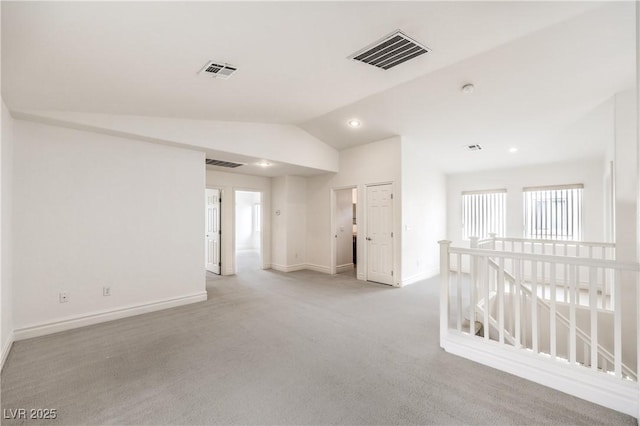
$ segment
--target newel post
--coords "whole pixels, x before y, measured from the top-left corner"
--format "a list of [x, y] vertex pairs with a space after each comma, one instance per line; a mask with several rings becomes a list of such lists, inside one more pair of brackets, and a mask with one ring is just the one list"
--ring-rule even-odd
[[496, 238], [497, 234], [495, 233], [489, 233], [488, 235], [492, 242], [491, 244], [491, 248], [492, 250], [496, 250]]
[[472, 237], [469, 237], [470, 243], [470, 248], [475, 249], [479, 248], [478, 247], [478, 245], [479, 237], [474, 236], [470, 236]]
[[440, 346], [444, 349], [445, 337], [447, 336], [449, 325], [449, 292], [450, 270], [450, 259], [449, 252], [451, 244], [451, 241], [446, 240], [442, 240], [438, 242], [440, 246], [440, 275], [441, 279], [440, 300]]

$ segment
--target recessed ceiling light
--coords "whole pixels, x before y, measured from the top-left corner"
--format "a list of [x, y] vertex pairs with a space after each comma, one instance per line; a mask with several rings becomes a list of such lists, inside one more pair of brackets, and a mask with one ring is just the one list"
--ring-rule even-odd
[[509, 148], [508, 152], [511, 153], [516, 153], [518, 150], [518, 148], [514, 147], [510, 147], [512, 148]]
[[348, 121], [348, 125], [352, 128], [357, 128], [361, 127], [362, 124], [360, 120], [356, 119], [351, 119]]
[[262, 167], [268, 167], [272, 165], [270, 162], [263, 160], [258, 162], [255, 164]]
[[475, 88], [474, 85], [469, 83], [462, 86], [461, 90], [463, 91], [461, 92], [468, 94], [473, 93]]

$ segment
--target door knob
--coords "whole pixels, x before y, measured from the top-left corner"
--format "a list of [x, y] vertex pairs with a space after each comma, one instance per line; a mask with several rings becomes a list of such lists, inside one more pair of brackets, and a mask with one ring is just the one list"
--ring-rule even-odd
[[368, 237], [366, 237], [366, 238], [367, 241], [371, 241], [372, 239]]

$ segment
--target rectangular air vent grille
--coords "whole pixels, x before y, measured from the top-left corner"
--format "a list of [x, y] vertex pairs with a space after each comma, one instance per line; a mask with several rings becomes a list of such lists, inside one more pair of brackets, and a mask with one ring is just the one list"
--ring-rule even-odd
[[210, 159], [206, 159], [206, 164], [209, 165], [223, 167], [232, 168], [236, 168], [245, 164], [239, 163], [238, 163], [220, 160]]
[[401, 64], [407, 61], [430, 51], [428, 48], [407, 36], [399, 30], [350, 56], [351, 59], [358, 61], [386, 70]]
[[200, 74], [207, 75], [215, 77], [213, 78], [226, 79], [230, 78], [233, 73], [237, 71], [237, 67], [231, 65], [226, 63], [210, 61], [200, 70]]
[[469, 151], [479, 151], [483, 149], [481, 145], [477, 144], [472, 144], [474, 145], [467, 145], [466, 148]]

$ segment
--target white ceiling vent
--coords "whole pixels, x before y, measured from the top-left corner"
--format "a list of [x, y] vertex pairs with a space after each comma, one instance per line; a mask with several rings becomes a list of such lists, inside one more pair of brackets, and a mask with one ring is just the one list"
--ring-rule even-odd
[[230, 168], [236, 168], [244, 165], [246, 164], [241, 163], [237, 163], [228, 161], [212, 159], [206, 159], [206, 163], [207, 165], [223, 167]]
[[467, 145], [466, 148], [469, 151], [479, 151], [483, 149], [481, 145], [477, 144], [472, 144], [474, 145]]
[[236, 67], [226, 63], [210, 61], [200, 70], [199, 74], [211, 76], [215, 78], [222, 79], [227, 79], [231, 77], [231, 75], [237, 71]]
[[407, 61], [430, 51], [427, 47], [410, 38], [399, 30], [391, 34], [349, 56], [349, 58], [358, 61], [386, 70], [401, 64]]

